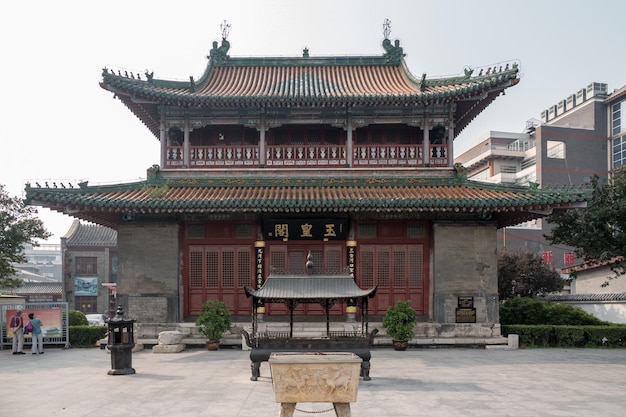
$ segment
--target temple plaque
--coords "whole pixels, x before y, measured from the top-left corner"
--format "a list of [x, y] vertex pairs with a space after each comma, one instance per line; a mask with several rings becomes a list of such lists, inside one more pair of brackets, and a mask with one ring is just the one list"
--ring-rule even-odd
[[474, 301], [472, 296], [459, 296], [458, 298], [456, 312], [456, 323], [476, 323], [476, 310], [474, 307]]

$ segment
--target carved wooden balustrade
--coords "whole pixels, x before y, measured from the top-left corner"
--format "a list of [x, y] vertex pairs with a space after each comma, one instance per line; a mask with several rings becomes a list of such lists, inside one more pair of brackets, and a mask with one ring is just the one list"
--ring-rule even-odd
[[266, 164], [268, 166], [304, 167], [335, 166], [344, 166], [347, 164], [346, 151], [346, 147], [338, 145], [306, 145], [286, 146], [282, 145], [280, 146], [268, 146]]
[[[352, 167], [423, 167], [427, 166], [440, 167], [449, 166], [449, 152], [448, 145], [430, 145], [428, 152], [428, 158], [426, 158], [423, 144], [369, 144], [367, 145], [355, 145], [352, 154]], [[229, 146], [189, 146], [188, 167], [185, 163], [184, 146], [166, 146], [165, 168], [173, 169], [180, 168], [221, 168], [228, 167], [247, 168], [260, 167], [262, 163], [260, 147], [252, 145], [233, 145]], [[347, 146], [339, 145], [274, 145], [265, 147], [265, 166], [272, 167], [308, 168], [313, 167], [349, 167]]]

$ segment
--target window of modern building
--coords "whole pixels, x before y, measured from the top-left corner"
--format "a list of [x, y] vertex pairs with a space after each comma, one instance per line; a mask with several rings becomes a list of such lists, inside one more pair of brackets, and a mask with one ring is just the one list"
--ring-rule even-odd
[[565, 143], [560, 141], [547, 141], [547, 157], [555, 159], [565, 159]]
[[626, 166], [626, 134], [623, 134], [625, 130], [626, 124], [621, 124], [621, 105], [626, 103], [626, 99], [624, 101], [617, 103], [612, 106], [612, 114], [611, 118], [612, 124], [612, 168], [614, 169]]
[[521, 185], [529, 185], [530, 182], [536, 182], [536, 171], [534, 171], [530, 173], [522, 176], [516, 179], [516, 184]]
[[489, 171], [490, 173], [489, 169], [484, 169], [486, 170], [481, 171], [474, 175], [469, 178], [469, 179], [477, 181], [486, 181], [490, 178]]
[[618, 135], [622, 132], [621, 125], [621, 102], [613, 105], [612, 110], [612, 135]]
[[500, 172], [503, 173], [514, 173], [518, 172], [518, 167], [514, 165], [502, 165], [500, 169]]
[[626, 166], [626, 135], [615, 138], [613, 140], [612, 154], [613, 158], [613, 169], [619, 168], [625, 166]]

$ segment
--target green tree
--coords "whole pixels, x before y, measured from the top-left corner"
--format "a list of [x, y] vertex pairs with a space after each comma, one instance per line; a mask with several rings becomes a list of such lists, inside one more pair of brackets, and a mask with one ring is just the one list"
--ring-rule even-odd
[[512, 297], [529, 297], [553, 292], [562, 290], [564, 282], [559, 273], [550, 266], [543, 263], [541, 256], [528, 252], [500, 252], [498, 258], [498, 284], [499, 296], [501, 300], [506, 300]]
[[622, 169], [614, 174], [613, 178], [605, 185], [601, 185], [597, 176], [592, 179], [592, 188], [593, 194], [587, 208], [557, 212], [548, 217], [548, 221], [555, 225], [550, 234], [544, 237], [554, 244], [564, 244], [575, 248], [576, 256], [584, 259], [584, 263], [588, 266], [609, 264], [615, 275], [609, 278], [610, 280], [626, 273], [626, 262], [624, 258], [626, 254], [626, 203], [626, 169]]
[[13, 278], [17, 271], [13, 264], [18, 263], [25, 262], [23, 250], [23, 245], [28, 243], [34, 246], [38, 246], [36, 239], [45, 239], [49, 237], [50, 233], [46, 231], [41, 220], [34, 217], [36, 210], [34, 207], [26, 206], [23, 200], [17, 197], [11, 197], [4, 188], [4, 185], [0, 184], [0, 286], [12, 288], [18, 287], [21, 283], [20, 278]]

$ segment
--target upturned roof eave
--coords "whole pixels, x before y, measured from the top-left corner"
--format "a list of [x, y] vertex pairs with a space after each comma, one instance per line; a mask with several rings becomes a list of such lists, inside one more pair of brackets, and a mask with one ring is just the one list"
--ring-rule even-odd
[[[295, 197], [289, 186], [279, 185], [272, 187], [263, 186], [260, 194], [249, 187], [216, 185], [212, 187], [208, 186], [157, 188], [157, 192], [166, 191], [163, 195], [153, 194], [147, 183], [137, 183], [109, 186], [85, 187], [78, 189], [58, 189], [26, 187], [27, 204], [41, 206], [112, 228], [119, 224], [127, 214], [167, 215], [237, 213], [287, 213], [347, 215], [357, 212], [409, 214], [420, 215], [473, 215], [488, 221], [493, 214], [500, 227], [544, 216], [552, 210], [582, 207], [590, 197], [588, 189], [570, 189], [538, 190], [503, 187], [487, 184], [475, 184], [467, 181], [440, 185], [435, 191], [416, 184], [413, 192], [405, 187], [370, 186], [367, 191], [351, 190], [329, 191], [333, 187], [321, 186], [319, 191], [302, 196]], [[190, 193], [190, 188], [197, 188], [196, 193]], [[472, 193], [472, 189], [479, 189], [479, 193]], [[420, 195], [419, 186], [425, 190]], [[262, 198], [269, 193], [272, 198]]]

